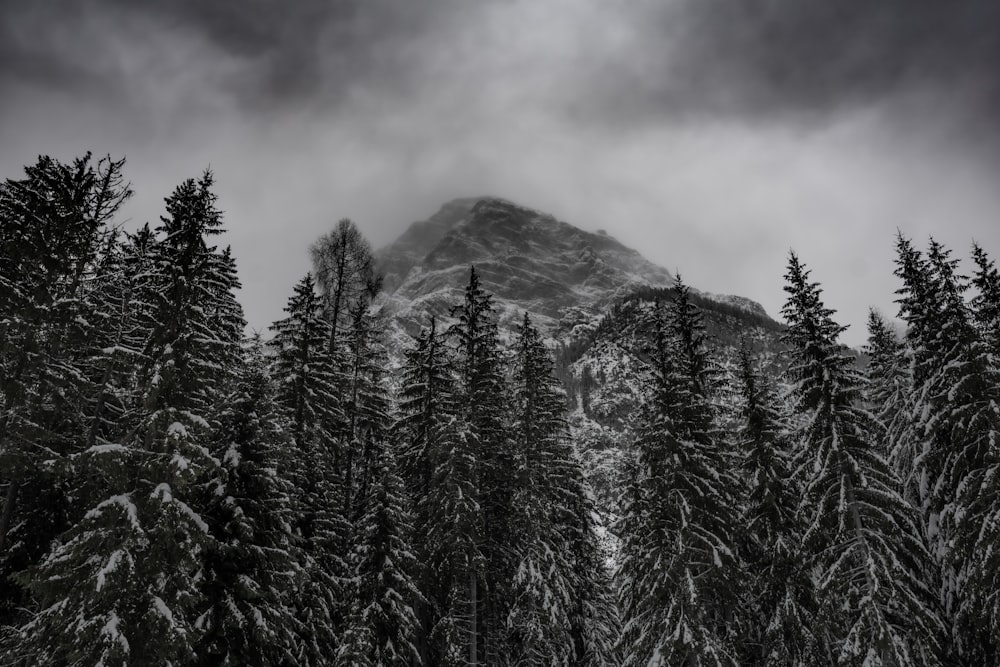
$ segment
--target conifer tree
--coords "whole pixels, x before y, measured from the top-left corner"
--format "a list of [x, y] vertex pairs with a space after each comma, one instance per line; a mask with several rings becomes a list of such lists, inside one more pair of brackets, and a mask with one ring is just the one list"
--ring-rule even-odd
[[741, 473], [747, 484], [739, 525], [745, 537], [741, 542], [745, 570], [750, 582], [744, 592], [740, 649], [741, 664], [792, 667], [831, 664], [827, 635], [820, 621], [817, 593], [809, 572], [807, 555], [803, 549], [802, 538], [805, 528], [797, 511], [801, 492], [791, 474], [790, 448], [787, 419], [770, 380], [759, 370], [745, 337], [739, 352], [737, 378], [739, 415], [738, 442], [742, 456]]
[[[43, 611], [24, 627], [23, 637], [39, 663], [82, 662], [128, 664], [186, 663], [194, 659], [193, 649], [201, 632], [197, 619], [202, 603], [203, 558], [214, 542], [195, 502], [204, 483], [215, 476], [219, 463], [207, 447], [218, 412], [216, 400], [232, 389], [243, 322], [233, 292], [237, 286], [229, 254], [208, 245], [208, 238], [221, 232], [221, 214], [216, 207], [210, 172], [200, 179], [183, 182], [167, 200], [167, 213], [150, 248], [150, 266], [139, 289], [149, 332], [138, 371], [138, 427], [132, 436], [103, 450], [100, 466], [109, 479], [107, 496], [84, 515], [41, 564], [25, 573], [24, 579], [40, 599]], [[76, 629], [72, 636], [65, 636], [67, 626]]]
[[[400, 444], [400, 468], [414, 514], [415, 547], [421, 567], [417, 578], [422, 597], [416, 601], [416, 612], [420, 628], [416, 642], [423, 664], [443, 664], [450, 653], [459, 653], [455, 660], [461, 660], [461, 652], [452, 650], [442, 638], [445, 628], [457, 628], [457, 619], [465, 615], [465, 610], [451, 608], [454, 586], [461, 586], [461, 573], [452, 571], [453, 559], [449, 557], [446, 544], [437, 544], [430, 537], [443, 509], [436, 504], [443, 498], [436, 486], [442, 479], [439, 467], [453, 454], [458, 432], [454, 369], [449, 347], [437, 330], [436, 320], [432, 316], [429, 326], [422, 329], [409, 349], [405, 350], [398, 401], [399, 416], [393, 430]], [[437, 526], [438, 533], [447, 526]]]
[[18, 609], [30, 607], [24, 595], [8, 579], [13, 572], [38, 562], [53, 539], [80, 515], [81, 509], [74, 501], [80, 480], [73, 472], [70, 458], [81, 450], [83, 425], [90, 416], [86, 405], [91, 387], [85, 368], [101, 348], [100, 305], [93, 295], [106, 272], [100, 260], [113, 235], [107, 226], [131, 192], [122, 175], [123, 162], [107, 158], [94, 162], [89, 154], [66, 164], [43, 155], [34, 165], [25, 167], [25, 178], [0, 183], [0, 582], [0, 625], [20, 620]]
[[570, 634], [570, 618], [573, 594], [572, 566], [568, 558], [568, 539], [560, 530], [561, 524], [569, 519], [571, 475], [575, 472], [565, 437], [565, 425], [562, 419], [565, 399], [553, 376], [549, 354], [526, 312], [518, 331], [514, 350], [513, 397], [513, 414], [515, 489], [511, 504], [519, 530], [512, 548], [518, 561], [511, 592], [511, 608], [507, 622], [512, 664], [539, 665], [569, 664], [574, 647]]
[[535, 665], [603, 665], [611, 662], [616, 634], [616, 618], [609, 595], [608, 579], [595, 544], [593, 498], [588, 494], [582, 471], [569, 442], [564, 418], [565, 394], [555, 378], [552, 358], [526, 313], [513, 349], [512, 403], [516, 482], [512, 505], [518, 530], [511, 547], [519, 560], [512, 588], [508, 627], [511, 664]]
[[348, 576], [349, 524], [345, 515], [341, 446], [337, 435], [343, 431], [344, 417], [338, 394], [338, 374], [329, 354], [329, 324], [322, 318], [322, 305], [311, 276], [307, 276], [297, 284], [286, 308], [287, 317], [271, 326], [276, 334], [269, 344], [273, 352], [272, 375], [278, 383], [277, 400], [289, 425], [298, 463], [293, 473], [297, 494], [294, 527], [300, 541], [302, 562], [305, 578], [295, 604], [301, 624], [297, 660], [303, 665], [323, 665], [338, 650], [348, 605], [345, 586]]
[[991, 352], [994, 356], [994, 365], [1000, 363], [996, 360], [1000, 357], [1000, 274], [993, 261], [981, 246], [974, 244], [972, 253], [976, 271], [972, 279], [972, 284], [976, 289], [977, 293], [971, 302], [973, 317], [982, 338], [990, 348]]
[[346, 363], [342, 374], [344, 422], [343, 441], [344, 499], [346, 515], [351, 522], [364, 512], [363, 502], [367, 496], [369, 485], [378, 468], [378, 452], [388, 437], [390, 401], [385, 379], [388, 356], [381, 334], [385, 327], [380, 314], [371, 311], [367, 304], [358, 304], [351, 312], [351, 327], [344, 334], [343, 358]]
[[871, 309], [868, 319], [868, 341], [865, 350], [869, 357], [864, 397], [873, 414], [884, 429], [883, 448], [882, 454], [890, 464], [901, 483], [904, 499], [918, 509], [921, 504], [921, 492], [918, 472], [916, 468], [920, 454], [920, 440], [915, 435], [912, 425], [912, 380], [905, 347], [878, 312]]
[[716, 430], [710, 396], [712, 386], [701, 315], [690, 302], [687, 288], [679, 279], [668, 322], [658, 312], [651, 362], [653, 379], [637, 431], [637, 465], [622, 523], [621, 604], [624, 618], [621, 642], [626, 665], [734, 665], [735, 657], [724, 611], [732, 608], [736, 559], [733, 539], [736, 484], [730, 468], [731, 461]]
[[918, 468], [924, 490], [922, 508], [924, 525], [931, 551], [941, 568], [940, 596], [951, 630], [951, 643], [957, 658], [965, 664], [989, 664], [999, 654], [991, 628], [995, 603], [984, 580], [983, 557], [991, 551], [989, 520], [1000, 418], [994, 407], [1000, 399], [1000, 381], [987, 344], [982, 338], [965, 298], [969, 281], [957, 272], [957, 263], [946, 248], [932, 238], [926, 256], [915, 250], [907, 239], [898, 238], [897, 274], [903, 281], [899, 300], [901, 317], [908, 323], [907, 341], [914, 354], [912, 422], [915, 436], [922, 445]]
[[414, 577], [417, 570], [416, 556], [413, 550], [411, 515], [407, 508], [402, 481], [398, 474], [393, 453], [386, 443], [380, 442], [376, 451], [372, 452], [373, 476], [356, 529], [353, 563], [354, 569], [353, 602], [347, 636], [338, 656], [341, 663], [362, 666], [409, 667], [423, 664], [416, 642], [420, 627], [414, 606], [422, 598]]
[[922, 542], [915, 512], [898, 494], [899, 483], [874, 443], [883, 435], [879, 423], [859, 405], [864, 381], [853, 367], [852, 359], [841, 351], [836, 340], [844, 328], [832, 319], [833, 311], [823, 305], [819, 285], [809, 280], [809, 272], [792, 252], [785, 277], [788, 299], [782, 311], [788, 324], [786, 339], [792, 349], [793, 363], [789, 371], [794, 386], [795, 410], [803, 422], [796, 430], [795, 472], [803, 482], [808, 524], [802, 540], [811, 547], [819, 573], [819, 583], [828, 618], [841, 620], [836, 650], [838, 662], [899, 667], [937, 664], [943, 627], [929, 590], [920, 577], [930, 559]]
[[259, 341], [252, 342], [236, 389], [226, 400], [212, 447], [213, 455], [220, 460], [219, 478], [207, 486], [206, 515], [214, 546], [206, 553], [203, 589], [208, 607], [199, 617], [197, 625], [204, 633], [197, 648], [198, 665], [290, 664], [295, 663], [297, 626], [290, 593], [303, 582], [293, 540], [292, 461], [294, 454], [274, 400], [274, 392]]
[[514, 467], [506, 431], [503, 399], [506, 389], [501, 369], [497, 323], [492, 298], [481, 286], [478, 274], [472, 267], [463, 302], [451, 310], [457, 321], [447, 330], [455, 348], [458, 377], [457, 389], [461, 422], [465, 429], [458, 435], [465, 441], [464, 460], [455, 459], [449, 462], [455, 472], [467, 477], [476, 493], [471, 499], [479, 509], [469, 517], [470, 527], [475, 526], [477, 547], [471, 551], [481, 553], [482, 561], [476, 558], [470, 560], [470, 567], [479, 568], [469, 572], [468, 594], [472, 627], [476, 629], [470, 636], [470, 662], [495, 664], [509, 651], [501, 644], [509, 597], [505, 588], [514, 573], [514, 558], [509, 546], [513, 528], [510, 522]]

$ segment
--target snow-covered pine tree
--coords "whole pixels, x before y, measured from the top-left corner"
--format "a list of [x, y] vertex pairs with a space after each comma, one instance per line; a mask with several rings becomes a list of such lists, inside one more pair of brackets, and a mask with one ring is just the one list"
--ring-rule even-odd
[[759, 369], [746, 338], [741, 343], [736, 374], [739, 416], [737, 441], [742, 457], [741, 472], [747, 486], [740, 513], [741, 555], [749, 582], [741, 592], [742, 609], [739, 615], [742, 626], [738, 650], [741, 664], [775, 667], [807, 667], [832, 664], [828, 633], [821, 622], [817, 594], [802, 541], [804, 530], [798, 508], [801, 491], [791, 476], [791, 451], [788, 434], [789, 425], [772, 381]]
[[478, 275], [472, 266], [463, 301], [451, 309], [457, 320], [447, 331], [454, 346], [458, 373], [457, 391], [461, 422], [465, 429], [461, 434], [467, 445], [470, 480], [477, 492], [473, 498], [479, 509], [479, 516], [474, 517], [478, 529], [483, 560], [481, 570], [470, 573], [468, 592], [473, 627], [477, 629], [470, 637], [470, 662], [497, 665], [511, 652], [503, 645], [504, 624], [509, 608], [509, 585], [516, 565], [510, 546], [514, 528], [511, 522], [511, 498], [514, 485], [514, 463], [506, 426], [504, 399], [506, 391], [501, 365], [497, 321], [492, 298], [481, 286]]
[[270, 343], [273, 354], [271, 372], [277, 383], [277, 400], [288, 422], [298, 464], [294, 471], [296, 493], [294, 526], [300, 543], [304, 581], [294, 603], [301, 623], [297, 661], [303, 665], [323, 665], [337, 652], [349, 602], [345, 586], [348, 575], [349, 524], [345, 516], [341, 448], [337, 435], [343, 431], [344, 417], [338, 394], [338, 374], [329, 354], [329, 325], [322, 316], [322, 305], [311, 276], [307, 275], [296, 285], [285, 309], [287, 317], [271, 326], [275, 334]]
[[715, 425], [711, 401], [712, 381], [702, 318], [688, 298], [688, 288], [678, 278], [669, 320], [665, 319], [658, 304], [651, 362], [652, 380], [637, 430], [637, 465], [619, 530], [622, 538], [621, 577], [622, 636], [620, 641], [626, 666], [661, 667], [676, 665], [720, 666], [736, 664], [729, 621], [725, 616], [735, 600], [737, 566], [734, 541], [736, 485], [729, 456]]
[[201, 179], [184, 181], [166, 201], [167, 213], [150, 248], [150, 266], [138, 289], [148, 332], [138, 378], [140, 415], [136, 430], [121, 442], [106, 446], [101, 465], [109, 480], [107, 496], [84, 515], [40, 565], [23, 576], [41, 602], [42, 610], [23, 630], [24, 643], [31, 648], [38, 665], [83, 662], [119, 665], [189, 663], [200, 632], [196, 622], [204, 600], [201, 589], [204, 557], [213, 542], [194, 502], [206, 480], [214, 477], [219, 463], [208, 450], [219, 397], [231, 391], [239, 361], [243, 321], [233, 293], [237, 286], [228, 254], [208, 245], [208, 238], [223, 231], [209, 171]]
[[514, 344], [512, 390], [512, 424], [515, 480], [512, 500], [513, 522], [519, 528], [510, 547], [518, 561], [511, 587], [506, 645], [510, 647], [509, 663], [520, 665], [566, 665], [571, 663], [574, 651], [570, 621], [574, 594], [572, 572], [566, 536], [560, 529], [569, 518], [571, 476], [574, 471], [562, 416], [566, 398], [552, 374], [552, 361], [540, 337], [526, 312]]
[[345, 640], [337, 656], [338, 664], [366, 667], [415, 667], [424, 664], [417, 643], [420, 624], [414, 607], [423, 599], [415, 580], [418, 564], [412, 541], [413, 526], [402, 481], [398, 473], [394, 453], [388, 442], [380, 440], [372, 443], [373, 449], [369, 454], [372, 475], [361, 507], [363, 512], [355, 524], [355, 545], [352, 555], [353, 574], [352, 605]]
[[431, 452], [432, 469], [428, 494], [422, 505], [427, 520], [424, 541], [428, 570], [440, 579], [432, 587], [436, 593], [434, 623], [429, 635], [430, 652], [437, 659], [430, 663], [450, 667], [479, 663], [479, 648], [477, 626], [478, 584], [485, 569], [485, 560], [482, 550], [483, 522], [477, 480], [477, 440], [455, 415], [449, 415], [443, 423], [435, 426], [435, 432], [430, 441], [435, 449]]
[[920, 577], [930, 558], [923, 544], [915, 511], [901, 498], [899, 482], [874, 443], [885, 434], [876, 419], [860, 406], [864, 380], [836, 341], [844, 328], [832, 319], [833, 311], [822, 303], [820, 285], [810, 280], [807, 268], [791, 252], [785, 277], [788, 299], [781, 312], [789, 325], [784, 338], [791, 348], [793, 362], [789, 370], [800, 425], [796, 430], [795, 472], [803, 485], [807, 527], [802, 540], [811, 548], [818, 574], [820, 591], [827, 618], [841, 620], [843, 625], [834, 631], [839, 663], [872, 666], [910, 667], [939, 664], [940, 642], [944, 629], [929, 589]]
[[923, 521], [930, 548], [941, 569], [941, 600], [947, 617], [954, 660], [970, 665], [991, 664], [998, 656], [990, 619], [996, 602], [982, 583], [981, 559], [991, 550], [990, 526], [984, 523], [991, 514], [993, 471], [997, 460], [997, 442], [1000, 420], [995, 407], [1000, 401], [1000, 381], [987, 344], [981, 337], [965, 298], [969, 281], [957, 272], [957, 263], [946, 248], [932, 239], [925, 257], [900, 235], [897, 244], [897, 275], [904, 281], [899, 293], [900, 316], [908, 323], [907, 342], [913, 353], [912, 418], [915, 438], [922, 444], [917, 468], [921, 479]]
[[998, 528], [988, 523], [996, 517], [997, 480], [1000, 444], [1000, 369], [994, 363], [989, 345], [980, 336], [965, 298], [969, 281], [957, 272], [957, 260], [952, 259], [948, 250], [932, 239], [927, 254], [931, 282], [940, 298], [935, 340], [929, 347], [935, 354], [915, 412], [921, 416], [928, 470], [934, 472], [928, 506], [928, 530], [934, 525], [939, 532], [935, 551], [944, 561], [944, 598], [946, 607], [952, 614], [960, 656], [971, 664], [988, 664], [1000, 658], [1000, 643], [994, 638], [1000, 603], [992, 587], [997, 580], [990, 565]]
[[344, 464], [348, 480], [346, 496], [353, 528], [351, 563], [352, 576], [351, 593], [352, 606], [347, 637], [337, 658], [344, 664], [373, 665], [409, 665], [411, 660], [419, 664], [421, 656], [417, 646], [419, 621], [414, 607], [423, 600], [417, 585], [417, 562], [412, 540], [412, 518], [396, 461], [396, 449], [390, 437], [391, 403], [386, 380], [387, 352], [381, 333], [385, 328], [381, 316], [365, 302], [357, 302], [350, 308], [351, 324], [342, 336], [342, 350], [346, 363], [343, 375], [346, 422], [345, 431], [346, 455]]
[[360, 302], [351, 307], [351, 327], [342, 334], [342, 355], [344, 363], [341, 378], [343, 409], [345, 416], [342, 440], [345, 514], [352, 523], [365, 511], [364, 505], [372, 479], [380, 465], [377, 461], [380, 449], [384, 448], [390, 426], [390, 397], [386, 382], [388, 355], [382, 333], [386, 329], [383, 317], [366, 303]]
[[569, 664], [580, 667], [613, 667], [620, 664], [617, 643], [622, 632], [607, 546], [600, 542], [603, 529], [598, 514], [599, 505], [582, 470], [569, 476], [567, 482], [569, 501], [567, 508], [567, 518], [560, 527], [565, 537], [571, 569], [570, 581], [572, 601], [569, 611], [569, 634], [573, 647], [572, 659]]
[[1000, 272], [993, 261], [981, 246], [974, 244], [972, 254], [977, 270], [971, 279], [977, 293], [970, 303], [973, 317], [982, 338], [990, 347], [994, 365], [1000, 363]]
[[921, 451], [921, 442], [915, 435], [912, 425], [912, 383], [911, 372], [906, 346], [901, 342], [880, 313], [871, 309], [868, 318], [868, 341], [864, 349], [869, 357], [864, 394], [865, 403], [884, 428], [884, 436], [880, 443], [885, 447], [882, 454], [891, 465], [902, 485], [903, 498], [910, 504], [919, 509], [921, 505], [920, 481], [916, 468]]
[[593, 502], [568, 438], [567, 427], [563, 417], [567, 398], [555, 377], [551, 356], [526, 312], [513, 347], [512, 426], [516, 477], [513, 501], [514, 522], [519, 528], [511, 547], [519, 560], [511, 591], [511, 607], [507, 621], [511, 665], [612, 665], [614, 643], [617, 638], [616, 617], [607, 574], [595, 543]]
[[440, 535], [448, 526], [435, 526], [443, 509], [436, 504], [444, 498], [435, 485], [442, 480], [439, 468], [452, 454], [457, 432], [457, 408], [454, 395], [455, 381], [451, 349], [437, 330], [436, 320], [432, 316], [429, 326], [422, 329], [409, 349], [405, 350], [398, 399], [399, 415], [393, 431], [400, 446], [399, 465], [414, 514], [414, 542], [419, 564], [418, 586], [422, 594], [415, 607], [420, 629], [415, 642], [423, 664], [445, 664], [450, 648], [435, 629], [456, 627], [457, 621], [467, 610], [451, 608], [452, 589], [466, 581], [454, 582], [460, 573], [452, 572], [453, 558], [449, 557], [446, 544], [437, 544], [429, 536], [436, 531]]
[[274, 399], [274, 389], [259, 340], [253, 340], [246, 350], [247, 358], [234, 391], [226, 399], [212, 443], [212, 454], [222, 462], [218, 479], [207, 487], [205, 518], [214, 541], [206, 555], [202, 588], [208, 607], [196, 623], [203, 634], [196, 648], [197, 665], [229, 666], [254, 664], [285, 665], [296, 663], [297, 623], [295, 616], [293, 591], [303, 583], [293, 536], [294, 507], [291, 498], [295, 491], [289, 478], [295, 453]]
[[100, 303], [94, 296], [97, 283], [104, 279], [106, 268], [100, 262], [114, 236], [107, 226], [131, 192], [122, 175], [123, 162], [107, 158], [94, 162], [89, 154], [65, 164], [45, 156], [25, 169], [25, 178], [0, 183], [0, 626], [25, 620], [22, 611], [31, 607], [22, 589], [12, 584], [9, 575], [38, 562], [56, 536], [81, 515], [81, 508], [70, 500], [79, 496], [80, 477], [74, 474], [70, 460], [85, 441], [82, 431], [90, 417], [87, 404], [93, 389], [86, 372], [89, 362], [101, 352]]

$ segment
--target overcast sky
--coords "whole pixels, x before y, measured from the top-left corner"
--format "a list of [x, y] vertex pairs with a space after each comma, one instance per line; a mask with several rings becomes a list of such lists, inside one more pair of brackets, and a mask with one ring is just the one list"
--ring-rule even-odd
[[164, 197], [183, 179], [212, 167], [244, 286], [242, 298], [251, 326], [262, 329], [278, 317], [295, 281], [308, 270], [307, 246], [343, 216], [354, 219], [376, 247], [389, 243], [412, 221], [426, 218], [449, 198], [483, 194], [500, 195], [590, 230], [602, 228], [705, 291], [737, 293], [758, 300], [776, 317], [783, 301], [782, 278], [788, 248], [797, 250], [850, 330], [846, 342], [861, 343], [869, 304], [894, 315], [893, 238], [897, 228], [922, 242], [932, 234], [964, 255], [974, 238], [996, 257], [1000, 250], [1000, 3], [991, 0], [344, 0], [0, 1], [0, 176], [14, 177], [41, 152], [66, 160], [87, 150], [127, 158], [127, 173], [137, 193], [126, 212], [129, 226], [158, 219]]

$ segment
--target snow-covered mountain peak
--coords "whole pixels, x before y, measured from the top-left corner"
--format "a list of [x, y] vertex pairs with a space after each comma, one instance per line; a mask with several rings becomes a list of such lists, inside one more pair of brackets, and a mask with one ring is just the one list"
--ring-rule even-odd
[[[450, 306], [460, 301], [470, 266], [475, 266], [485, 289], [494, 295], [503, 325], [514, 326], [526, 310], [543, 330], [551, 332], [572, 327], [573, 323], [600, 315], [613, 304], [642, 287], [670, 287], [674, 276], [602, 230], [593, 233], [559, 220], [551, 215], [496, 196], [452, 199], [426, 220], [415, 222], [396, 241], [378, 252], [380, 268], [384, 272], [388, 311], [412, 333], [432, 314], [445, 317]], [[761, 306], [743, 297], [711, 296], [715, 300], [763, 315]]]
[[448, 306], [460, 300], [470, 266], [474, 264], [485, 288], [494, 294], [502, 322], [517, 322], [525, 310], [544, 328], [552, 330], [567, 313], [582, 311], [595, 315], [639, 286], [670, 286], [672, 275], [608, 235], [585, 231], [549, 215], [497, 197], [452, 199], [427, 220], [414, 223], [397, 241], [379, 252], [380, 265], [385, 274], [390, 310], [410, 328], [418, 326], [428, 313], [445, 315]]

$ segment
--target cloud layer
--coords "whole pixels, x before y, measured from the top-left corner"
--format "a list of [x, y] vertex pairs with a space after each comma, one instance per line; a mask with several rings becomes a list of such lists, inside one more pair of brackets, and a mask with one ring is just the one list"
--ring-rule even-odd
[[788, 248], [794, 246], [826, 287], [830, 304], [855, 326], [848, 341], [860, 343], [865, 310], [870, 303], [892, 312], [891, 240], [897, 228], [919, 239], [933, 233], [963, 252], [973, 237], [1000, 255], [997, 122], [1000, 5], [990, 2], [771, 0], [751, 5], [737, 0], [431, 0], [418, 3], [385, 0], [103, 1], [26, 3], [0, 1], [0, 97], [0, 174], [13, 176], [39, 152], [67, 158], [86, 150], [125, 156], [137, 194], [128, 211], [133, 223], [156, 219], [172, 186], [210, 165], [215, 171], [243, 281], [248, 318], [259, 329], [278, 317], [290, 288], [307, 267], [306, 246], [342, 216], [353, 217], [378, 246], [450, 197], [495, 193], [547, 211], [585, 228], [603, 228], [703, 289], [739, 293], [760, 300], [775, 315], [782, 301], [781, 277]]

